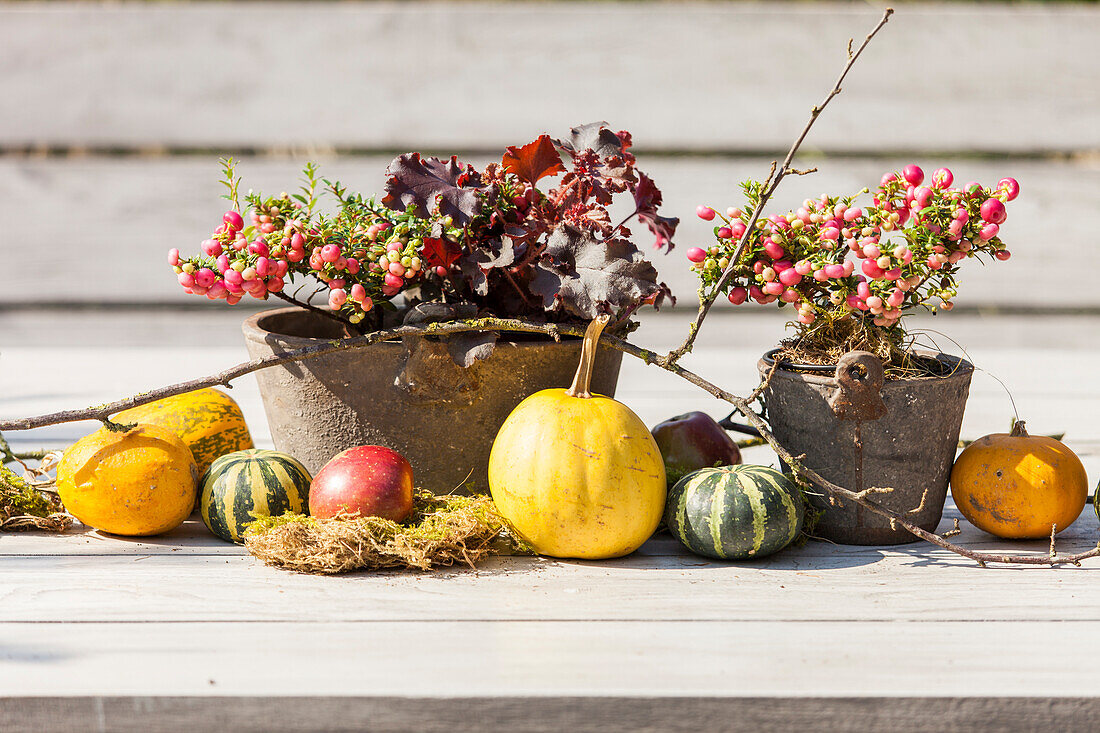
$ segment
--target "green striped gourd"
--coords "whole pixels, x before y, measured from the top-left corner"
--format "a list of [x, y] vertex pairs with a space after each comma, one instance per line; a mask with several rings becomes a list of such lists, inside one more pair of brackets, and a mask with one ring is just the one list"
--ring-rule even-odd
[[717, 559], [742, 559], [766, 556], [782, 549], [798, 535], [802, 526], [804, 510], [801, 492], [783, 473], [767, 467], [752, 465], [736, 465], [701, 469], [684, 476], [669, 492], [665, 517], [669, 531], [693, 553]]
[[258, 516], [278, 516], [289, 512], [306, 513], [308, 508], [308, 495], [311, 478], [304, 466], [291, 456], [273, 450], [252, 449], [234, 452], [217, 458], [202, 477], [200, 501], [201, 517], [208, 528], [223, 540], [242, 543], [244, 527]]

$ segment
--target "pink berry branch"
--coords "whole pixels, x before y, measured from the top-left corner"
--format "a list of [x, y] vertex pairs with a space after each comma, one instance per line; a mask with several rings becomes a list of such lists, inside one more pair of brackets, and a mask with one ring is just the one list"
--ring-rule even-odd
[[[564, 336], [581, 337], [586, 329], [579, 325], [550, 324], [516, 319], [484, 318], [470, 321], [398, 327], [337, 341], [328, 342], [244, 362], [212, 375], [164, 387], [107, 404], [19, 419], [0, 421], [0, 431], [32, 429], [52, 425], [85, 420], [109, 422], [112, 415], [124, 410], [165, 398], [213, 386], [231, 387], [231, 380], [266, 368], [303, 361], [346, 349], [363, 348], [382, 341], [411, 336], [441, 336], [472, 331], [490, 331], [540, 333], [559, 339]], [[772, 434], [767, 424], [751, 407], [752, 397], [744, 398], [719, 387], [695, 373], [676, 364], [667, 364], [667, 355], [661, 355], [614, 336], [605, 335], [600, 339], [610, 347], [672, 373], [729, 404], [746, 417], [776, 454], [802, 481], [811, 482], [840, 500], [854, 502], [904, 528], [919, 538], [944, 549], [970, 559], [982, 566], [993, 563], [1043, 565], [1078, 565], [1085, 559], [1100, 556], [1100, 547], [1081, 553], [1061, 555], [1052, 550], [1048, 555], [1022, 555], [979, 552], [950, 542], [946, 537], [920, 528], [905, 517], [884, 507], [873, 499], [873, 495], [890, 492], [889, 488], [875, 488], [854, 492], [827, 480], [816, 471], [803, 465], [801, 457], [793, 455]]]
[[[733, 253], [732, 234], [745, 230], [747, 214], [737, 208], [728, 209], [711, 249], [691, 248], [686, 254], [704, 286], [726, 294], [734, 306], [750, 301], [796, 305], [801, 339], [812, 338], [822, 316], [826, 330], [844, 318], [863, 321], [862, 325], [883, 330], [886, 341], [901, 342], [901, 317], [915, 307], [950, 310], [958, 293], [957, 270], [962, 261], [985, 254], [993, 261], [1006, 261], [1011, 255], [998, 235], [1007, 215], [1006, 203], [1018, 197], [1020, 186], [1014, 178], [1004, 178], [992, 189], [973, 182], [953, 188], [954, 175], [947, 167], [936, 170], [926, 185], [924, 170], [913, 164], [898, 172], [885, 173], [869, 204], [857, 205], [857, 198], [868, 190], [852, 196], [809, 198], [797, 210], [771, 216], [753, 226], [746, 255], [735, 267], [731, 261], [741, 256], [741, 246]], [[742, 185], [750, 206], [759, 211], [764, 185], [750, 180]], [[715, 211], [706, 207], [704, 219], [715, 219]]]
[[[806, 124], [790, 148], [781, 165], [777, 168], [774, 163], [767, 179], [760, 187], [758, 200], [740, 227], [731, 228], [727, 237], [740, 237], [736, 251], [728, 260], [719, 279], [701, 299], [698, 314], [689, 327], [689, 333], [685, 341], [666, 356], [666, 364], [674, 364], [692, 349], [700, 328], [719, 294], [725, 290], [729, 282], [737, 271], [742, 257], [749, 246], [764, 208], [781, 181], [789, 174], [804, 174], [810, 172], [793, 169], [790, 164], [816, 121], [832, 99], [841, 93], [844, 80], [864, 50], [889, 20], [894, 11], [887, 6], [882, 17], [856, 50], [852, 53], [852, 40], [849, 41], [847, 61], [833, 87], [821, 103], [813, 108]], [[704, 219], [714, 219], [715, 211], [702, 205], [697, 213]]]

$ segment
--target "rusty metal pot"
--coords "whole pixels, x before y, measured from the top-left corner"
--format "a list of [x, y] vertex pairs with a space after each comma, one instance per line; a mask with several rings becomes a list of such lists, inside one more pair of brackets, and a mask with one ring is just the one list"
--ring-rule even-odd
[[[401, 453], [412, 463], [415, 485], [442, 494], [464, 486], [485, 492], [489, 451], [501, 424], [520, 401], [533, 392], [552, 387], [568, 387], [578, 366], [582, 340], [570, 339], [557, 343], [540, 335], [526, 338], [514, 333], [515, 341], [498, 341], [491, 355], [466, 367], [455, 365], [444, 337], [411, 338], [343, 351], [301, 362], [269, 368], [256, 373], [267, 418], [276, 449], [292, 454], [314, 473], [337, 453], [350, 447], [367, 444], [385, 445]], [[243, 323], [248, 352], [254, 358], [341, 338], [340, 325], [296, 307], [260, 312]], [[611, 397], [615, 394], [622, 353], [601, 346], [593, 378], [592, 390]]]
[[[873, 495], [875, 501], [933, 532], [941, 519], [973, 369], [969, 361], [939, 353], [921, 353], [940, 375], [884, 381], [881, 361], [868, 352], [849, 352], [828, 373], [812, 372], [814, 368], [780, 364], [762, 397], [772, 434], [795, 455], [805, 454], [804, 465], [819, 472], [825, 479], [856, 492], [873, 487], [892, 487], [891, 493]], [[914, 535], [856, 504], [833, 499], [822, 487], [812, 487], [807, 499], [822, 512], [813, 534], [839, 543], [860, 545], [901, 544], [918, 540]], [[759, 373], [766, 376], [772, 369], [774, 351], [758, 362]]]

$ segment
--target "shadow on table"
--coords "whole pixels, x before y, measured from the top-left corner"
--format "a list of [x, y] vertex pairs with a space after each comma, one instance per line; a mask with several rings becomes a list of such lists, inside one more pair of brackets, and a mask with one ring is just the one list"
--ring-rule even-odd
[[652, 539], [636, 552], [624, 558], [604, 561], [594, 561], [562, 559], [555, 562], [570, 564], [601, 565], [610, 568], [668, 570], [672, 571], [689, 569], [695, 571], [702, 569], [727, 570], [733, 568], [749, 570], [790, 571], [826, 571], [870, 565], [884, 559], [883, 548], [846, 546], [816, 541], [808, 541], [799, 546], [791, 547], [773, 555], [756, 559], [734, 560], [718, 560], [695, 555], [687, 550], [668, 534]]
[[0, 662], [18, 663], [22, 664], [53, 663], [73, 657], [71, 653], [65, 653], [45, 647], [4, 641], [0, 643]]
[[224, 541], [213, 535], [196, 515], [192, 515], [182, 524], [176, 528], [163, 534], [147, 536], [127, 536], [113, 534], [75, 524], [76, 532], [91, 540], [130, 545], [136, 548], [145, 547], [157, 547], [174, 549], [193, 548], [210, 548], [210, 554], [219, 555], [243, 555], [247, 553], [243, 546]]
[[[890, 551], [907, 557], [903, 564], [910, 567], [967, 567], [985, 570], [999, 569], [1006, 570], [1032, 569], [1048, 571], [1057, 570], [1076, 572], [1092, 570], [1100, 572], [1100, 557], [1083, 560], [1079, 567], [1068, 564], [1053, 566], [1046, 564], [990, 563], [983, 569], [974, 560], [926, 543], [890, 547]], [[1044, 539], [1030, 542], [1022, 542], [1018, 541], [1009, 543], [992, 541], [979, 544], [967, 544], [967, 549], [988, 554], [1046, 556], [1050, 543]], [[1058, 545], [1058, 555], [1068, 555], [1087, 551], [1093, 548], [1094, 544], [1082, 546], [1078, 543], [1070, 544]]]

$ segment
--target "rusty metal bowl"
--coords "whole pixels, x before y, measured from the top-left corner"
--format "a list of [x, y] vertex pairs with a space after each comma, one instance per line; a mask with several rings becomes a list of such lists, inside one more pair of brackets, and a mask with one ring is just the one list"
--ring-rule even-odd
[[[942, 515], [974, 366], [963, 359], [941, 353], [919, 352], [937, 364], [941, 375], [883, 381], [881, 363], [866, 351], [846, 354], [829, 373], [781, 363], [762, 396], [769, 425], [776, 438], [795, 455], [805, 454], [804, 465], [836, 484], [857, 492], [872, 487], [890, 487], [890, 493], [873, 495], [873, 499], [926, 530], [934, 531]], [[823, 488], [814, 486], [808, 495], [809, 502], [822, 513], [813, 534], [838, 543], [862, 545], [899, 544], [918, 540], [914, 535], [860, 506], [833, 499]], [[772, 370], [773, 358], [761, 359], [757, 366], [763, 377]]]
[[[337, 453], [353, 446], [369, 444], [384, 445], [403, 454], [412, 463], [415, 485], [442, 494], [464, 487], [480, 492], [487, 491], [487, 462], [492, 443], [503, 421], [523, 398], [541, 389], [570, 386], [580, 357], [581, 339], [565, 339], [558, 344], [548, 337], [511, 335], [515, 340], [498, 340], [492, 354], [466, 368], [454, 364], [443, 338], [427, 337], [385, 342], [256, 372], [267, 418], [276, 449], [293, 455], [314, 474]], [[254, 358], [343, 338], [338, 323], [293, 307], [261, 312], [245, 321], [243, 329], [249, 354]], [[593, 392], [614, 396], [622, 353], [601, 346], [592, 382]]]

